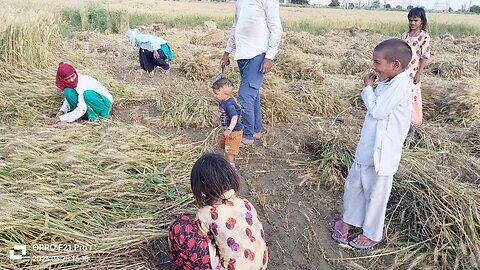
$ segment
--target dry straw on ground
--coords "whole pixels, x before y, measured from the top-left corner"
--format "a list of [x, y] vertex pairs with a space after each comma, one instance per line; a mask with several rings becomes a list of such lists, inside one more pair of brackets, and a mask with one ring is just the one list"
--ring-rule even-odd
[[295, 99], [288, 93], [281, 89], [276, 90], [267, 88], [260, 91], [260, 97], [262, 105], [262, 114], [264, 123], [270, 124], [274, 124], [278, 122], [288, 122], [294, 119], [297, 107], [297, 103]]
[[451, 121], [466, 125], [471, 125], [479, 119], [480, 115], [480, 76], [477, 75], [458, 85], [454, 90], [449, 92], [447, 96], [444, 100], [444, 104], [441, 110], [447, 119]]
[[[124, 123], [112, 123], [107, 120], [95, 123], [78, 124], [26, 129], [17, 128], [14, 132], [2, 129], [2, 137], [0, 141], [1, 170], [5, 172], [0, 175], [3, 191], [0, 195], [3, 202], [0, 221], [0, 237], [3, 246], [10, 246], [17, 242], [29, 246], [35, 243], [51, 243], [52, 238], [57, 243], [74, 243], [90, 247], [88, 251], [81, 254], [98, 258], [86, 264], [76, 264], [70, 268], [83, 269], [94, 269], [98, 260], [107, 260], [110, 264], [126, 266], [133, 262], [140, 263], [141, 258], [134, 259], [123, 256], [109, 256], [110, 253], [122, 254], [121, 250], [132, 252], [149, 240], [166, 235], [165, 227], [174, 215], [182, 211], [191, 200], [190, 192], [186, 189], [188, 181], [188, 168], [184, 165], [191, 162], [195, 155], [191, 146], [179, 144], [175, 139], [159, 136], [140, 126], [131, 126]], [[2, 265], [10, 265], [12, 261], [3, 261]]]
[[[395, 231], [394, 243], [408, 243], [412, 245], [397, 256], [397, 263], [406, 265], [411, 269], [429, 265], [441, 269], [476, 269], [480, 267], [480, 246], [479, 231], [480, 217], [478, 213], [480, 206], [480, 194], [478, 190], [478, 182], [480, 175], [477, 170], [476, 175], [477, 181], [475, 185], [467, 181], [462, 181], [466, 176], [470, 181], [472, 176], [463, 174], [453, 167], [442, 166], [439, 162], [444, 154], [421, 151], [412, 152], [407, 150], [400, 170], [395, 178], [390, 202], [391, 206], [388, 212], [390, 229]], [[401, 248], [405, 246], [397, 246]]]
[[303, 80], [311, 80], [321, 84], [324, 81], [325, 77], [323, 73], [321, 63], [315, 62], [307, 57], [302, 56], [302, 53], [297, 50], [281, 50], [277, 56], [275, 62], [275, 72], [283, 78], [288, 81]]
[[367, 59], [363, 54], [356, 50], [350, 50], [345, 53], [343, 59], [340, 61], [341, 65], [341, 70], [344, 74], [351, 75], [355, 75], [359, 73], [365, 73], [369, 70], [370, 66], [370, 62]]
[[471, 153], [476, 156], [480, 158], [480, 121], [473, 125], [472, 125], [466, 134], [465, 139], [465, 143], [470, 150]]
[[474, 64], [470, 63], [468, 60], [459, 58], [461, 59], [456, 59], [448, 61], [433, 62], [429, 64], [429, 68], [431, 73], [435, 75], [443, 78], [452, 79], [458, 79], [464, 77], [469, 77], [473, 76], [476, 72]]
[[218, 64], [214, 63], [218, 57], [212, 54], [212, 52], [206, 49], [202, 49], [197, 51], [193, 53], [192, 57], [187, 57], [182, 61], [180, 69], [185, 73], [186, 78], [195, 81], [211, 82], [218, 71], [216, 71]]
[[160, 117], [153, 121], [163, 127], [178, 128], [207, 128], [213, 126], [213, 121], [218, 114], [217, 104], [215, 104], [213, 97], [209, 98], [199, 94], [194, 91], [193, 92], [180, 94], [173, 97], [167, 97], [163, 104], [164, 108], [160, 113]]
[[288, 89], [291, 94], [299, 103], [303, 104], [301, 107], [303, 112], [308, 112], [308, 113], [316, 116], [331, 117], [335, 116], [347, 108], [346, 104], [342, 98], [338, 96], [338, 92], [325, 86], [321, 86], [310, 81], [298, 81], [289, 83]]
[[337, 192], [342, 190], [344, 181], [353, 162], [355, 143], [358, 131], [356, 127], [349, 125], [345, 125], [341, 122], [334, 121], [332, 125], [316, 132], [312, 131], [312, 135], [307, 137], [305, 145], [306, 150], [310, 152], [314, 155], [314, 159], [310, 164], [310, 168], [308, 173], [302, 176], [301, 184], [307, 184], [314, 185], [318, 190], [321, 186], [331, 191]]

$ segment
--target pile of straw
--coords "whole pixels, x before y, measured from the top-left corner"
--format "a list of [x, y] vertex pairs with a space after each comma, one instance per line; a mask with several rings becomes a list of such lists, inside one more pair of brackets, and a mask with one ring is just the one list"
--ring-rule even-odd
[[357, 50], [350, 50], [345, 53], [343, 58], [340, 62], [341, 66], [341, 70], [343, 74], [351, 75], [355, 75], [361, 73], [365, 73], [369, 70], [370, 66], [370, 61], [369, 61]]
[[465, 125], [470, 125], [479, 119], [480, 115], [480, 77], [478, 75], [469, 79], [464, 83], [460, 84], [454, 89], [448, 93], [448, 95], [443, 102], [443, 107], [441, 110], [447, 120], [459, 123]]
[[215, 60], [218, 60], [210, 51], [202, 49], [197, 51], [190, 57], [186, 56], [182, 62], [180, 68], [181, 71], [185, 73], [186, 78], [195, 81], [211, 82], [217, 72], [218, 64]]
[[467, 181], [471, 176], [466, 175], [454, 167], [442, 166], [443, 154], [423, 151], [406, 151], [399, 171], [395, 178], [387, 217], [390, 229], [395, 230], [391, 240], [401, 252], [397, 255], [397, 263], [405, 265], [412, 269], [429, 265], [441, 269], [478, 269], [480, 265], [480, 230], [479, 223], [480, 195], [478, 188], [479, 175], [477, 170], [477, 184], [473, 184]]
[[425, 120], [432, 120], [440, 118], [440, 114], [444, 99], [448, 92], [450, 87], [448, 83], [446, 83], [441, 80], [437, 79], [433, 79], [429, 77], [425, 77], [422, 82], [421, 86], [422, 102], [423, 115]]
[[274, 124], [280, 122], [286, 122], [290, 121], [294, 118], [296, 111], [298, 102], [289, 94], [282, 89], [271, 89], [267, 88], [260, 91], [261, 105], [262, 110], [263, 122], [269, 124]]
[[443, 78], [452, 79], [458, 79], [464, 77], [469, 77], [473, 76], [476, 72], [474, 65], [465, 59], [456, 59], [449, 61], [445, 61], [433, 62], [429, 64], [429, 68], [431, 73], [435, 75]]
[[160, 116], [153, 121], [163, 127], [178, 128], [195, 128], [193, 129], [211, 127], [215, 124], [213, 122], [218, 113], [218, 104], [216, 104], [212, 95], [209, 97], [200, 94], [196, 92], [191, 92], [187, 93], [183, 93], [172, 98], [168, 98], [164, 100], [163, 109], [160, 113]]
[[[191, 146], [179, 144], [174, 138], [160, 136], [140, 126], [134, 126], [104, 120], [96, 123], [61, 125], [55, 127], [25, 128], [17, 127], [14, 132], [1, 127], [0, 154], [2, 158], [0, 180], [2, 185], [0, 213], [0, 243], [7, 247], [17, 244], [26, 244], [30, 255], [53, 255], [52, 252], [32, 251], [31, 245], [37, 243], [79, 244], [90, 248], [78, 255], [90, 255], [90, 262], [69, 265], [69, 269], [94, 269], [101, 263], [130, 268], [147, 264], [141, 258], [129, 255], [144, 246], [147, 241], [165, 236], [167, 223], [176, 215], [183, 211], [192, 200], [188, 187], [189, 168], [184, 164], [190, 164], [197, 154]], [[65, 262], [42, 263], [42, 268], [57, 267], [66, 267]], [[13, 269], [12, 261], [2, 256], [0, 264]], [[36, 262], [24, 261], [22, 267], [27, 268]]]
[[301, 177], [301, 184], [305, 183], [316, 186], [317, 191], [321, 186], [333, 192], [340, 192], [343, 188], [345, 179], [354, 160], [354, 153], [356, 145], [357, 135], [359, 131], [354, 126], [339, 124], [327, 128], [326, 132], [321, 130], [312, 133], [312, 137], [307, 138], [305, 145], [305, 149], [314, 155], [314, 160], [309, 163], [309, 172]]
[[470, 153], [478, 157], [480, 157], [480, 122], [475, 123], [477, 124], [472, 125], [465, 135], [465, 142], [467, 146], [470, 149]]
[[205, 46], [209, 48], [223, 48], [226, 46], [226, 42], [224, 36], [224, 31], [215, 29], [211, 29], [203, 33], [199, 33], [192, 36], [190, 40], [190, 44], [195, 45]]
[[318, 83], [322, 83], [325, 78], [322, 69], [322, 64], [314, 61], [304, 56], [299, 52], [295, 50], [281, 50], [276, 58], [275, 72], [287, 81], [305, 80], [309, 80], [314, 81]]
[[331, 117], [335, 116], [341, 112], [347, 107], [343, 99], [339, 97], [337, 92], [327, 87], [322, 87], [310, 81], [297, 81], [289, 83], [289, 91], [291, 95], [296, 97], [297, 101], [302, 104], [301, 108], [311, 114], [316, 116]]
[[304, 54], [312, 54], [324, 56], [332, 56], [335, 51], [331, 46], [326, 46], [325, 41], [323, 38], [314, 35], [309, 33], [303, 32], [297, 32], [287, 31], [284, 35], [282, 42], [287, 45], [288, 48], [293, 48], [301, 50]]

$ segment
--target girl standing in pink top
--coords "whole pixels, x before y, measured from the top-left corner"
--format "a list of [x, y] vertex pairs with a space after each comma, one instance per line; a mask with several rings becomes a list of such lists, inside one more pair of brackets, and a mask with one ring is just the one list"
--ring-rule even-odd
[[420, 91], [421, 82], [421, 77], [424, 70], [430, 57], [430, 35], [426, 32], [427, 24], [427, 20], [425, 10], [419, 6], [410, 10], [408, 14], [409, 26], [409, 31], [403, 34], [402, 39], [408, 43], [412, 50], [412, 59], [410, 63], [407, 67], [407, 70], [412, 90], [412, 99], [413, 103], [412, 110], [412, 124], [416, 126], [421, 125], [423, 120], [421, 90]]

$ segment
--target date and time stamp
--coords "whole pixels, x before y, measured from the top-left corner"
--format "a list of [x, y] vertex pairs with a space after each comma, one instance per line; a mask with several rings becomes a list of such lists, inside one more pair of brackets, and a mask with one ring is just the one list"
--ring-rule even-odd
[[9, 251], [9, 256], [11, 261], [29, 260], [40, 263], [51, 262], [80, 263], [88, 262], [92, 259], [89, 254], [92, 250], [92, 246], [75, 243], [35, 243], [30, 246], [24, 245], [14, 245]]

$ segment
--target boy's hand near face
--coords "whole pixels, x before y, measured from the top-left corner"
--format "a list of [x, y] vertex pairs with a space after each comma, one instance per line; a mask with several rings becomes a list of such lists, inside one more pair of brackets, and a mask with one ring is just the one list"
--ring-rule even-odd
[[364, 77], [364, 84], [365, 88], [367, 86], [372, 86], [377, 77], [378, 76], [374, 73], [372, 72], [368, 74]]

